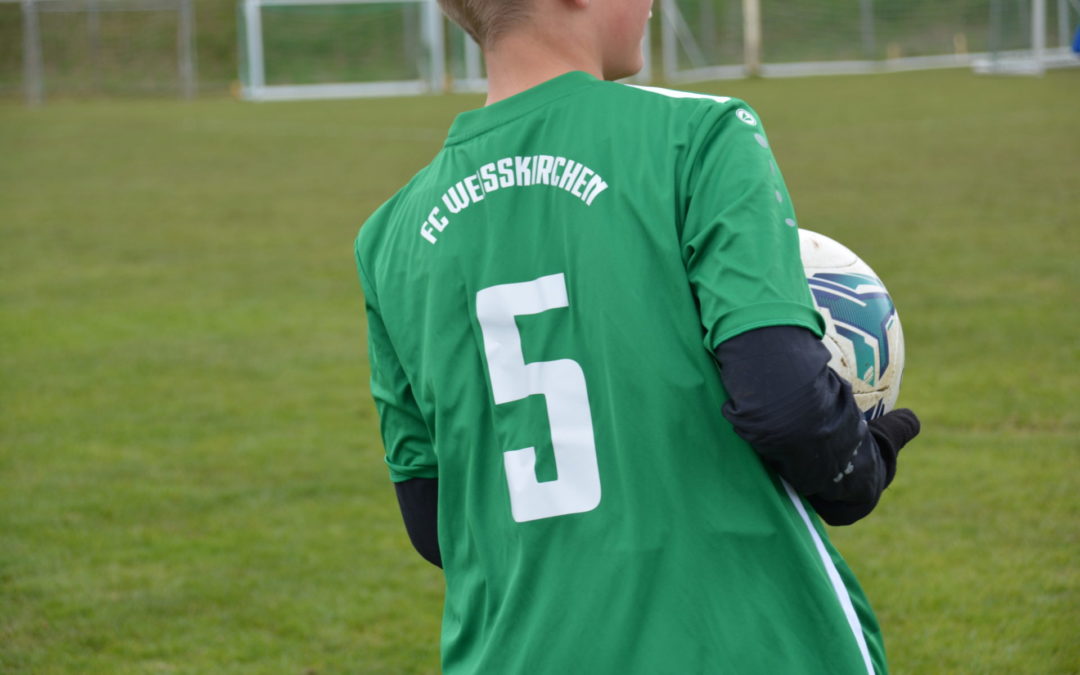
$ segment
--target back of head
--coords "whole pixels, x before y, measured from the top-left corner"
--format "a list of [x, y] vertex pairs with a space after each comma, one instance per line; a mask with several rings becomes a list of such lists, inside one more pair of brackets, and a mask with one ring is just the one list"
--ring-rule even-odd
[[482, 47], [488, 46], [509, 29], [528, 17], [534, 0], [438, 0], [441, 8], [452, 20], [463, 28]]

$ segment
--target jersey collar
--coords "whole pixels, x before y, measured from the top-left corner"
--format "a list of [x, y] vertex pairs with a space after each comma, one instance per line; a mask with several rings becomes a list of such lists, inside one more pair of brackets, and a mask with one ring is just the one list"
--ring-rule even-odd
[[599, 81], [595, 76], [581, 71], [572, 71], [556, 77], [515, 95], [484, 107], [459, 114], [451, 126], [445, 146], [459, 143], [491, 129], [514, 120], [588, 85]]

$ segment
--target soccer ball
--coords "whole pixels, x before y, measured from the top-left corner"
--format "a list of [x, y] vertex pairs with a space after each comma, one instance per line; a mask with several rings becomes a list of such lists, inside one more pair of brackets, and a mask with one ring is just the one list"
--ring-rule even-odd
[[801, 257], [814, 302], [826, 323], [826, 332], [822, 339], [832, 356], [829, 364], [840, 376], [851, 384], [856, 401], [868, 421], [880, 416], [893, 409], [898, 398], [904, 364], [904, 342], [900, 320], [893, 302], [885, 286], [871, 268], [853, 252], [841, 244], [816, 232], [799, 230]]

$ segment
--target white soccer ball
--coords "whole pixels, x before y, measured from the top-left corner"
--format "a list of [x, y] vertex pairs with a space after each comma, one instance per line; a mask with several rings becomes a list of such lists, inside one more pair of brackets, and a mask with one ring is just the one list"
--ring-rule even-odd
[[902, 328], [894, 303], [883, 283], [870, 267], [853, 252], [838, 242], [816, 232], [800, 230], [801, 257], [814, 302], [826, 323], [826, 333], [822, 340], [832, 355], [829, 365], [852, 386], [856, 401], [868, 421], [893, 409], [899, 395], [905, 356]]

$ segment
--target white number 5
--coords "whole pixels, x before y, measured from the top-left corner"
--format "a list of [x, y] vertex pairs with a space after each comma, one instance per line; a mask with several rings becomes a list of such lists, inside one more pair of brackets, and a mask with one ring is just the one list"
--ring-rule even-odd
[[504, 404], [538, 394], [545, 398], [558, 479], [540, 483], [535, 474], [536, 452], [534, 447], [503, 452], [513, 519], [520, 522], [590, 511], [599, 506], [601, 489], [591, 414], [583, 371], [578, 363], [570, 359], [525, 363], [515, 316], [536, 314], [569, 306], [564, 274], [556, 274], [525, 282], [492, 286], [476, 293], [476, 310], [482, 333], [495, 404]]

